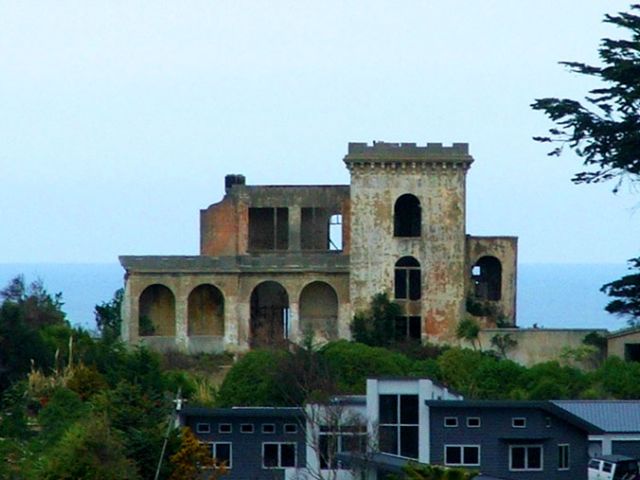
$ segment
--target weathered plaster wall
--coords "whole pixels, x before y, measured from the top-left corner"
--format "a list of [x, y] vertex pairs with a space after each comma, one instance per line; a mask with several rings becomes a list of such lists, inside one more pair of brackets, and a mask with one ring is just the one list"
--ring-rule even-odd
[[[364, 148], [364, 155], [354, 152], [350, 143], [350, 153], [344, 158], [351, 172], [351, 251], [350, 255], [351, 297], [354, 310], [365, 309], [374, 294], [385, 291], [393, 298], [394, 265], [402, 256], [412, 256], [420, 262], [422, 278], [422, 295], [419, 303], [423, 322], [423, 339], [438, 341], [451, 339], [463, 308], [465, 293], [465, 182], [466, 170], [471, 161], [465, 146], [445, 147], [439, 145], [423, 147], [416, 155], [410, 155], [417, 147], [399, 145], [389, 151], [387, 143]], [[394, 205], [399, 196], [408, 193], [414, 195], [419, 199], [422, 211], [421, 237], [394, 237], [393, 220]], [[459, 163], [446, 163], [453, 159]]]
[[501, 300], [495, 303], [512, 325], [516, 325], [516, 303], [517, 281], [517, 237], [500, 236], [480, 237], [468, 235], [466, 240], [467, 254], [466, 273], [466, 289], [469, 296], [474, 296], [474, 286], [471, 277], [471, 272], [473, 267], [479, 259], [488, 255], [496, 258], [500, 261], [502, 268], [501, 291], [502, 291]]
[[535, 364], [552, 360], [558, 360], [566, 348], [577, 348], [583, 346], [583, 340], [585, 336], [594, 331], [604, 335], [607, 330], [579, 329], [533, 329], [503, 328], [501, 329], [485, 329], [480, 332], [479, 339], [483, 349], [497, 351], [491, 344], [491, 338], [495, 335], [502, 335], [509, 334], [511, 338], [517, 341], [517, 345], [507, 351], [507, 358], [526, 366], [530, 366]]

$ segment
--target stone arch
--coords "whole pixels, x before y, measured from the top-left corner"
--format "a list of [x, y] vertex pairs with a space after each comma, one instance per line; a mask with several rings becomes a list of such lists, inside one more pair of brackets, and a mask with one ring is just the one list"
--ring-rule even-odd
[[338, 338], [338, 297], [334, 288], [326, 282], [320, 281], [315, 281], [306, 285], [301, 292], [299, 302], [300, 308], [300, 330], [303, 335], [312, 333], [315, 340], [332, 340]]
[[409, 194], [402, 194], [396, 201], [394, 207], [394, 237], [420, 237], [421, 233], [421, 207], [419, 199], [415, 195]]
[[266, 281], [257, 285], [252, 292], [250, 302], [250, 316], [251, 346], [254, 347], [283, 344], [289, 335], [289, 319], [290, 315], [289, 304], [289, 297], [287, 291], [280, 283], [273, 281]]
[[144, 289], [139, 298], [139, 336], [175, 336], [176, 328], [175, 297], [173, 293], [167, 286], [160, 284], [152, 284]]
[[502, 296], [502, 266], [500, 260], [493, 256], [483, 256], [476, 262], [472, 268], [471, 276], [474, 286], [474, 293], [475, 297], [481, 300], [500, 301]]
[[422, 289], [421, 282], [421, 272], [420, 263], [413, 256], [406, 256], [401, 258], [396, 262], [394, 271], [395, 275], [394, 280], [394, 290], [396, 299], [409, 300], [417, 300], [421, 298], [421, 293]]
[[216, 287], [210, 284], [201, 284], [193, 289], [189, 295], [188, 300], [188, 336], [195, 336], [204, 335], [209, 336], [224, 336], [224, 297], [221, 291]]

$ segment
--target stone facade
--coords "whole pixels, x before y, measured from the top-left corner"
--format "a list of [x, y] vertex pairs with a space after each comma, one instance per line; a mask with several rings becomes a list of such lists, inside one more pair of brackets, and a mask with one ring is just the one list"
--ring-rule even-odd
[[344, 160], [351, 175], [351, 185], [303, 186], [247, 186], [243, 175], [228, 175], [225, 179], [225, 197], [200, 213], [200, 256], [120, 256], [126, 274], [122, 337], [129, 343], [141, 342], [161, 350], [178, 349], [189, 352], [245, 351], [253, 346], [300, 340], [311, 331], [317, 341], [349, 337], [349, 321], [355, 312], [366, 308], [373, 295], [385, 291], [403, 307], [404, 315], [396, 320], [397, 336], [439, 342], [452, 340], [457, 323], [468, 308], [488, 326], [495, 326], [496, 321], [515, 326], [517, 238], [513, 237], [471, 237], [465, 233], [466, 172], [473, 161], [466, 144], [417, 146], [413, 144], [376, 142], [372, 145], [352, 143]]

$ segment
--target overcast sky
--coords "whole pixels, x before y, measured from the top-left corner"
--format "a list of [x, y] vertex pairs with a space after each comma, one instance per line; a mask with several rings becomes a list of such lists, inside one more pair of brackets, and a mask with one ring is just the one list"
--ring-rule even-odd
[[225, 173], [243, 173], [250, 184], [345, 184], [350, 180], [342, 162], [349, 141], [468, 142], [476, 161], [468, 174], [467, 226], [470, 234], [520, 236], [520, 262], [621, 262], [640, 253], [640, 192], [611, 193], [612, 186], [574, 186], [569, 179], [581, 167], [576, 157], [547, 158], [548, 146], [531, 141], [551, 126], [544, 115], [529, 109], [533, 99], [546, 96], [580, 97], [594, 84], [559, 67], [560, 59], [596, 62], [599, 39], [624, 33], [601, 22], [604, 14], [628, 9], [629, 1], [529, 0], [321, 1], [74, 1], [39, 2], [0, 0], [0, 262], [115, 262], [119, 254], [198, 254], [199, 209], [221, 200]]

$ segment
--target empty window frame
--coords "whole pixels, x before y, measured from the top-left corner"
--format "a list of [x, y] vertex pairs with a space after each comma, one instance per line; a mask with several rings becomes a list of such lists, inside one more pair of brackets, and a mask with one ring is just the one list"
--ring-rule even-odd
[[445, 417], [444, 420], [444, 426], [448, 428], [453, 428], [458, 427], [459, 423], [458, 422], [458, 418], [456, 417]]
[[515, 428], [526, 428], [526, 418], [522, 417], [515, 417], [513, 418], [512, 419], [512, 427]]
[[397, 199], [394, 206], [394, 237], [420, 237], [421, 233], [421, 209], [420, 202], [416, 196], [409, 194], [404, 194]]
[[509, 450], [509, 469], [512, 471], [543, 471], [543, 449], [542, 445], [510, 445]]
[[289, 434], [294, 434], [298, 432], [298, 429], [297, 424], [293, 424], [289, 423], [284, 425], [284, 433]]
[[500, 260], [492, 256], [484, 256], [479, 259], [472, 268], [472, 279], [474, 286], [474, 294], [477, 299], [484, 300], [497, 301], [501, 300], [502, 286], [502, 266]]
[[480, 445], [445, 445], [445, 465], [450, 466], [480, 466]]
[[467, 417], [466, 422], [467, 427], [470, 428], [478, 428], [481, 426], [481, 422], [480, 417]]
[[209, 423], [197, 423], [196, 426], [196, 433], [210, 433], [211, 429], [211, 427]]
[[263, 434], [274, 434], [275, 432], [275, 424], [262, 424], [261, 430]]
[[570, 470], [570, 444], [558, 444], [558, 470]]
[[418, 458], [418, 444], [419, 404], [417, 395], [379, 395], [379, 445], [380, 451], [409, 458]]
[[263, 468], [275, 468], [296, 467], [296, 443], [284, 443], [270, 442], [268, 443], [263, 443], [262, 453], [263, 463]]
[[217, 464], [224, 464], [225, 468], [232, 469], [232, 443], [228, 442], [215, 442], [211, 444], [212, 453], [212, 457], [217, 461]]
[[414, 340], [418, 341], [421, 340], [421, 316], [400, 316], [395, 318], [395, 340], [398, 341]]
[[342, 221], [342, 214], [333, 214], [329, 219], [329, 224], [328, 249], [331, 251], [343, 251]]
[[400, 299], [417, 300], [421, 298], [421, 274], [420, 263], [413, 257], [407, 256], [399, 259], [395, 265], [394, 291], [395, 295], [395, 299]]
[[254, 433], [254, 425], [252, 424], [241, 424], [240, 428], [240, 432], [243, 433]]
[[332, 470], [346, 468], [337, 458], [338, 453], [362, 454], [366, 451], [367, 435], [366, 427], [357, 425], [353, 426], [342, 425], [340, 426], [320, 426], [318, 440], [320, 463], [321, 470]]
[[253, 207], [249, 209], [249, 250], [287, 250], [289, 239], [288, 208], [261, 207], [257, 208]]
[[225, 424], [219, 424], [218, 427], [218, 433], [232, 433], [232, 425], [227, 423], [223, 423]]

